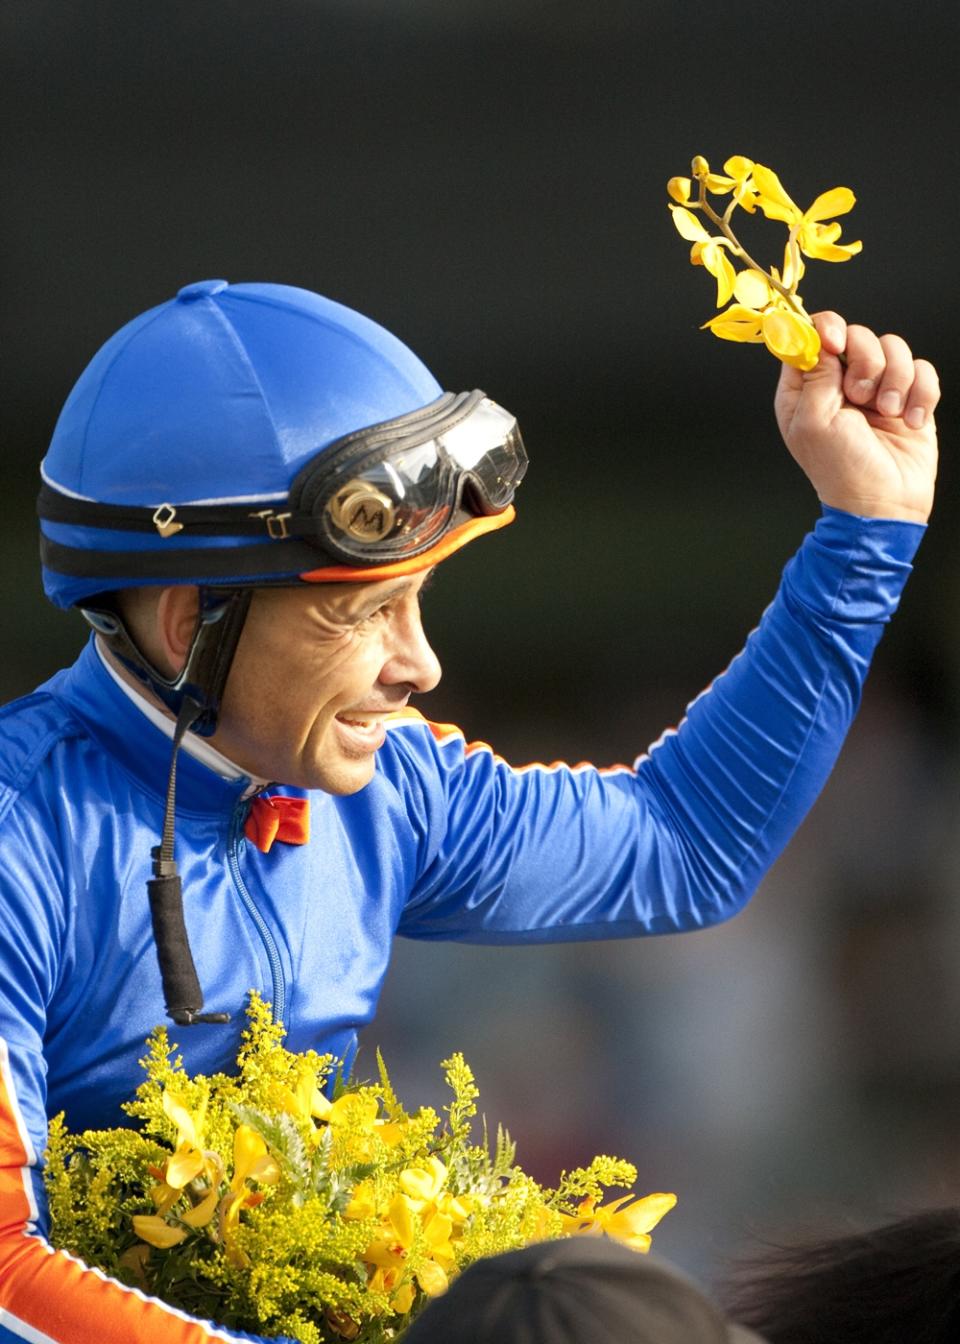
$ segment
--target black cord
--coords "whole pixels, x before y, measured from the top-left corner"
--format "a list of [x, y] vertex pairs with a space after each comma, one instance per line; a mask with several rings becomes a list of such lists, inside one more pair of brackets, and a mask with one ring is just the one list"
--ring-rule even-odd
[[179, 751], [184, 735], [203, 712], [203, 705], [187, 695], [180, 706], [173, 739], [171, 762], [168, 778], [161, 844], [152, 849], [153, 877], [147, 884], [154, 935], [168, 1016], [179, 1025], [230, 1022], [228, 1013], [202, 1013], [203, 996], [191, 951], [185, 922], [181, 881], [174, 856], [176, 770]]

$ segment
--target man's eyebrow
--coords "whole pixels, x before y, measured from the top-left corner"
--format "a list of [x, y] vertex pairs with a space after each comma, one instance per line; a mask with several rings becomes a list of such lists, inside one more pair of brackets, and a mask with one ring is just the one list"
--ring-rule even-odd
[[[373, 610], [409, 591], [418, 575], [414, 575], [403, 579], [390, 588], [371, 595], [364, 601], [360, 603], [359, 611]], [[432, 566], [418, 591], [422, 593], [432, 582], [436, 572], [436, 566]]]

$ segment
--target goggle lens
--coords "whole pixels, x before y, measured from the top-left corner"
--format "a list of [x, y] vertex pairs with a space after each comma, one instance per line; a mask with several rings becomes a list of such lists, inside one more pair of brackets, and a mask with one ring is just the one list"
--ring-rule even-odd
[[[451, 425], [435, 425], [435, 433], [424, 442], [411, 443], [401, 435], [391, 443], [381, 437], [376, 450], [361, 457], [347, 481], [325, 497], [318, 490], [313, 507], [332, 546], [350, 560], [397, 559], [414, 555], [434, 544], [460, 516], [500, 513], [509, 505], [526, 469], [527, 459], [515, 418], [486, 397], [475, 401]], [[350, 469], [342, 460], [337, 465], [340, 478]]]

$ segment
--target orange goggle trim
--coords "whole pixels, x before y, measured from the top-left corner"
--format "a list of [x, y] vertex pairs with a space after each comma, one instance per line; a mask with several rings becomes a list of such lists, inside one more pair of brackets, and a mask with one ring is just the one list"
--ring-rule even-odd
[[499, 529], [511, 523], [516, 517], [515, 506], [509, 505], [502, 513], [473, 518], [447, 533], [437, 544], [425, 551], [408, 559], [371, 567], [332, 566], [300, 573], [299, 579], [306, 582], [371, 582], [395, 578], [417, 573], [432, 567], [458, 550], [476, 537]]

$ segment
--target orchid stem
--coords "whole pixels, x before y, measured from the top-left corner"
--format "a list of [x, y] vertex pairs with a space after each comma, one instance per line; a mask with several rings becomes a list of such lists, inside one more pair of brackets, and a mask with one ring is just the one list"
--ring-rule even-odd
[[809, 322], [811, 318], [793, 291], [785, 286], [768, 271], [757, 263], [744, 248], [730, 227], [729, 220], [737, 204], [736, 199], [732, 200], [723, 216], [718, 215], [706, 199], [706, 188], [704, 182], [699, 180], [700, 198], [697, 204], [731, 244], [737, 256], [752, 269], [765, 276], [768, 282], [789, 304], [797, 314]]

